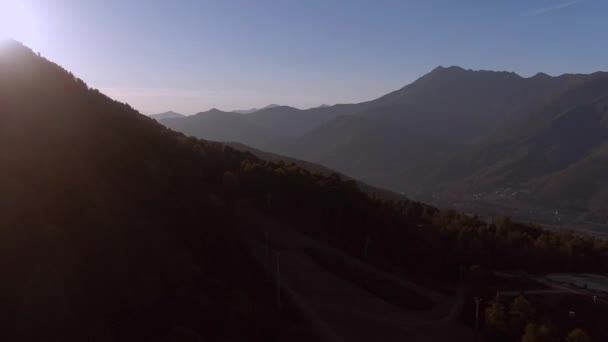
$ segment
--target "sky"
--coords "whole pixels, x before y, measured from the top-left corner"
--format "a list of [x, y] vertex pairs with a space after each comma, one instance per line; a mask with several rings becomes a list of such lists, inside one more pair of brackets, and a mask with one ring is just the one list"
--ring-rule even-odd
[[9, 36], [22, 42], [49, 59], [65, 67], [93, 87], [148, 114], [174, 110], [188, 115], [213, 108], [227, 110], [257, 108], [274, 103], [306, 108], [327, 104], [359, 102], [372, 99], [402, 87], [438, 66], [458, 65], [467, 69], [513, 71], [523, 76], [531, 76], [540, 71], [553, 75], [565, 73], [585, 73], [608, 69], [608, 0], [415, 0], [409, 1], [363, 0], [239, 0], [85, 0], [0, 0], [0, 37]]

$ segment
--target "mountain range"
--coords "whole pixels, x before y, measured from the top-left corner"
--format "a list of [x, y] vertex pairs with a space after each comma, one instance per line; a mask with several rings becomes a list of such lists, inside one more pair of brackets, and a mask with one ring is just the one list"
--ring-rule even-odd
[[[455, 66], [437, 68], [407, 86], [371, 101], [301, 110], [285, 106], [262, 110], [249, 115], [236, 117], [219, 111], [200, 113], [195, 116], [161, 121], [166, 126], [200, 138], [243, 143], [259, 149], [318, 163], [371, 184], [447, 206], [454, 205], [468, 210], [517, 215], [530, 214], [549, 224], [577, 221], [603, 225], [608, 222], [605, 207], [608, 189], [601, 176], [606, 137], [603, 101], [608, 93], [603, 85], [608, 79], [607, 73], [581, 74], [567, 74], [555, 77], [540, 73], [526, 78], [511, 72], [479, 71], [466, 70]], [[576, 177], [581, 172], [592, 177]]]
[[[505, 219], [489, 222], [452, 210], [444, 210], [401, 198], [386, 198], [374, 189], [320, 166], [240, 146], [197, 139], [171, 130], [125, 104], [111, 99], [69, 72], [15, 41], [0, 42], [0, 274], [0, 339], [10, 341], [312, 341], [335, 336], [367, 341], [382, 335], [384, 340], [441, 341], [452, 335], [471, 341], [478, 333], [451, 317], [464, 315], [463, 299], [473, 295], [472, 281], [483, 286], [492, 270], [535, 272], [604, 272], [608, 266], [608, 241], [591, 236], [551, 231]], [[572, 115], [589, 114], [587, 139], [573, 147], [562, 144], [557, 149], [577, 155], [587, 150], [589, 157], [573, 163], [571, 157], [553, 159], [556, 170], [564, 164], [573, 165], [572, 173], [587, 169], [590, 180], [600, 172], [605, 150], [593, 148], [603, 139], [604, 130], [592, 124], [605, 121], [604, 78], [598, 75], [584, 82], [534, 112], [525, 128], [549, 140], [572, 123]], [[389, 130], [397, 126], [358, 115], [334, 115], [358, 105], [342, 105], [312, 110], [312, 117], [325, 122], [320, 126], [354, 135], [341, 140], [345, 147], [362, 131], [373, 137], [390, 132], [385, 138], [392, 143], [401, 136]], [[258, 117], [259, 127], [272, 131], [271, 118], [279, 106]], [[524, 134], [512, 143], [525, 149], [528, 136]], [[201, 116], [203, 120], [227, 115], [217, 110]], [[279, 123], [308, 122], [296, 114]], [[464, 280], [463, 265], [475, 265]], [[370, 146], [389, 147], [377, 142]]]

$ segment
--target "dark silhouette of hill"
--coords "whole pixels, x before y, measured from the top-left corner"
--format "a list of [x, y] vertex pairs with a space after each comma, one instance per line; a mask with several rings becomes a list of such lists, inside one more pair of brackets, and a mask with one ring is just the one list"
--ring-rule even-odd
[[0, 337], [12, 341], [155, 340], [179, 340], [181, 336], [203, 336], [205, 340], [253, 340], [292, 339], [284, 334], [294, 324], [287, 315], [279, 316], [273, 306], [272, 294], [247, 254], [243, 239], [247, 235], [236, 233], [241, 224], [235, 212], [234, 177], [242, 162], [255, 157], [220, 144], [196, 140], [171, 131], [126, 105], [110, 99], [60, 67], [40, 57], [19, 43], [10, 41], [0, 43], [0, 185], [2, 192], [0, 200], [0, 271], [4, 277], [0, 287]]
[[158, 114], [154, 114], [150, 115], [150, 117], [158, 121], [160, 121], [166, 119], [171, 119], [184, 117], [186, 115], [180, 114], [172, 111], [168, 111], [163, 113]]
[[341, 179], [340, 175], [312, 173], [294, 164], [263, 160], [223, 144], [190, 138], [168, 129], [124, 104], [111, 100], [70, 73], [14, 41], [0, 44], [0, 228], [0, 301], [0, 336], [7, 341], [59, 341], [108, 340], [131, 341], [201, 339], [213, 341], [242, 340], [312, 340], [288, 307], [279, 314], [274, 308], [273, 292], [248, 252], [253, 215], [272, 219], [346, 253], [359, 258], [365, 241], [372, 241], [368, 261], [371, 265], [412, 277], [423, 277], [432, 284], [457, 283], [463, 265], [477, 265], [486, 270], [522, 270], [530, 272], [576, 271], [595, 272], [608, 268], [608, 241], [566, 232], [549, 232], [537, 227], [503, 219], [490, 223], [450, 210], [444, 211], [417, 202], [375, 199], [362, 192], [354, 181]]

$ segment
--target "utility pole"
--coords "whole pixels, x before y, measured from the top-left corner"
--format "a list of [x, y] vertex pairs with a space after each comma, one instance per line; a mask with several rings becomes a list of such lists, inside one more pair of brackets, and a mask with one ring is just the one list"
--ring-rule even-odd
[[276, 295], [277, 307], [279, 311], [281, 308], [281, 293], [280, 272], [280, 253], [278, 250], [275, 254], [276, 260]]
[[482, 298], [478, 297], [474, 297], [474, 300], [476, 304], [475, 319], [475, 329], [478, 330], [479, 330], [479, 310], [480, 304], [483, 300]]
[[270, 246], [269, 235], [268, 231], [264, 231], [265, 244], [266, 252], [266, 260], [269, 261], [270, 259]]
[[364, 247], [364, 258], [367, 259], [369, 247], [371, 241], [370, 241], [371, 239], [369, 235], [367, 235], [365, 240]]

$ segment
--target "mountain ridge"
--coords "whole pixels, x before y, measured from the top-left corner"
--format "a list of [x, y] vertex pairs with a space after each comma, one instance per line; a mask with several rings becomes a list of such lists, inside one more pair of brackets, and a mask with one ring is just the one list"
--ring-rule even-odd
[[[504, 175], [526, 167], [513, 164], [499, 158], [514, 158], [517, 153], [523, 155], [524, 148], [512, 141], [523, 132], [539, 137], [534, 144], [541, 146], [543, 125], [553, 120], [552, 110], [564, 110], [590, 101], [605, 93], [603, 88], [584, 88], [585, 84], [606, 79], [608, 73], [547, 75], [541, 72], [527, 78], [508, 71], [469, 70], [455, 66], [445, 67], [439, 66], [406, 86], [371, 101], [302, 110], [288, 107], [278, 107], [248, 115], [247, 122], [281, 134], [265, 133], [272, 138], [250, 144], [234, 132], [225, 132], [230, 141], [243, 142], [264, 150], [321, 164], [374, 185], [415, 196], [447, 196], [445, 201], [451, 203], [455, 193], [458, 201], [467, 201], [477, 190], [477, 184], [488, 184], [484, 191], [508, 188], [508, 177], [498, 175], [498, 162], [511, 167], [499, 172]], [[550, 200], [549, 190], [542, 190], [539, 184], [531, 188], [524, 187], [523, 191], [537, 192], [548, 204], [565, 202]], [[551, 189], [556, 189], [557, 176], [546, 176]], [[597, 200], [591, 201], [584, 200], [582, 206], [601, 206]], [[187, 133], [203, 138], [202, 130], [192, 130]], [[569, 125], [573, 129], [582, 124], [572, 121]], [[583, 105], [578, 111], [589, 111]], [[604, 195], [587, 195], [599, 198]]]
[[180, 118], [185, 117], [185, 115], [172, 111], [169, 111], [161, 113], [148, 115], [152, 118], [158, 121], [160, 121], [166, 119]]

